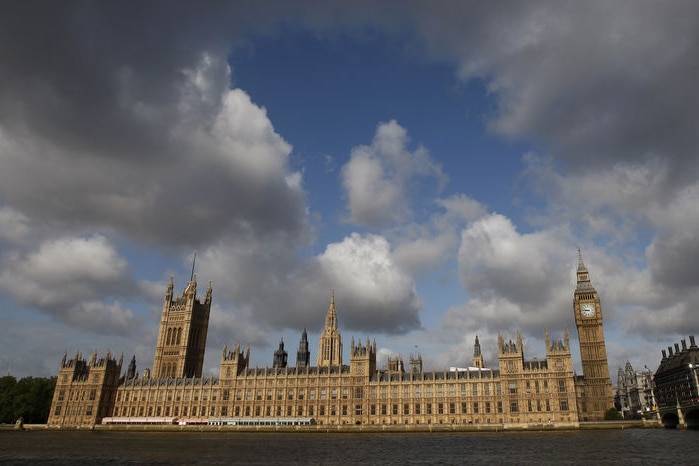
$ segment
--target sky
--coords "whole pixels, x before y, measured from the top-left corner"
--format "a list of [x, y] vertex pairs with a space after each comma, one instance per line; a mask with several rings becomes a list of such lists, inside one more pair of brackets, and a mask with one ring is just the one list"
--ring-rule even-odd
[[699, 331], [699, 36], [699, 3], [688, 1], [343, 2], [271, 1], [258, 2], [4, 1], [0, 7], [0, 369], [18, 377], [56, 375], [63, 353], [136, 355], [138, 371], [152, 367], [159, 320], [168, 280], [174, 276], [175, 293], [183, 293], [194, 266], [200, 298], [211, 281], [213, 296], [204, 373], [217, 376], [222, 346], [251, 346], [251, 366], [268, 367], [281, 340], [294, 364], [302, 330], [308, 329], [312, 361], [317, 357], [317, 340], [333, 292], [348, 363], [350, 340], [376, 340], [381, 368], [388, 356], [421, 353], [426, 370], [469, 365], [477, 335], [488, 367], [497, 367], [497, 337], [514, 340], [521, 331], [526, 359], [545, 358], [544, 332], [559, 340], [569, 331], [575, 370], [581, 373], [572, 302], [579, 248], [601, 298], [611, 379], [626, 362], [655, 371], [664, 348]]

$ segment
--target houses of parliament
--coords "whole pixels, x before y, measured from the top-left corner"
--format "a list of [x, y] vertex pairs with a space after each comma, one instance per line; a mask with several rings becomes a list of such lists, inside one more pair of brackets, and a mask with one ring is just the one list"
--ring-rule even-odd
[[272, 368], [250, 367], [250, 351], [235, 344], [234, 348], [223, 347], [218, 377], [202, 375], [212, 295], [210, 283], [202, 301], [197, 294], [197, 283], [194, 274], [180, 296], [176, 296], [172, 279], [166, 289], [152, 369], [137, 374], [135, 356], [123, 371], [123, 359], [110, 354], [85, 358], [79, 353], [70, 359], [63, 355], [48, 421], [50, 427], [88, 427], [103, 423], [135, 423], [158, 422], [186, 424], [219, 424], [225, 421], [264, 423], [266, 419], [304, 419], [318, 425], [349, 425], [488, 424], [511, 428], [546, 425], [576, 427], [582, 422], [602, 420], [606, 410], [614, 406], [603, 329], [602, 306], [580, 253], [573, 297], [573, 309], [579, 340], [583, 375], [577, 375], [573, 370], [568, 332], [556, 340], [545, 331], [546, 359], [525, 359], [522, 338], [518, 331], [513, 340], [498, 335], [498, 366], [488, 367], [482, 355], [479, 339], [475, 338], [472, 363], [467, 368], [424, 369], [421, 354], [411, 354], [406, 364], [401, 357], [389, 358], [385, 367], [377, 366], [377, 342], [351, 340], [349, 344], [349, 365], [343, 361], [343, 344], [333, 292], [313, 365], [306, 330], [301, 334], [295, 365], [290, 365], [283, 341], [274, 355]]

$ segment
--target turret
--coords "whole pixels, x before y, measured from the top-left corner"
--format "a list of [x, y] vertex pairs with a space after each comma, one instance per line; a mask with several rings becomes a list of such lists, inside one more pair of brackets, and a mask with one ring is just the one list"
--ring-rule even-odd
[[273, 368], [284, 368], [287, 366], [287, 362], [288, 354], [286, 350], [284, 350], [284, 344], [282, 338], [280, 341], [278, 350], [274, 352], [273, 364]]
[[475, 338], [473, 357], [473, 366], [477, 368], [484, 368], [484, 360], [482, 355], [480, 343], [477, 334]]
[[297, 354], [297, 362], [296, 364], [298, 368], [306, 368], [310, 366], [310, 354], [307, 335], [306, 329], [304, 328], [299, 345], [299, 348]]

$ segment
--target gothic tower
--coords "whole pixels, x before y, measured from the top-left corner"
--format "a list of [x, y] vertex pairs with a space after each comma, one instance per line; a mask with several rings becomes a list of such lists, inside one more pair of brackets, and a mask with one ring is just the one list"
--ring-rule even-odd
[[153, 366], [152, 376], [156, 378], [169, 377], [177, 378], [186, 377], [201, 377], [207, 336], [212, 293], [211, 282], [208, 287], [203, 304], [197, 299], [196, 292], [197, 285], [196, 276], [193, 274], [181, 297], [173, 298], [173, 278], [168, 285], [163, 306], [160, 325]]
[[274, 352], [273, 364], [273, 368], [284, 368], [287, 366], [287, 362], [288, 354], [284, 347], [283, 338], [280, 341], [278, 350]]
[[310, 367], [310, 354], [306, 329], [304, 328], [298, 350], [297, 355], [297, 362], [296, 364], [298, 368], [305, 368]]
[[484, 368], [484, 360], [482, 355], [481, 348], [478, 337], [477, 335], [475, 338], [473, 358], [473, 366], [477, 368]]
[[338, 329], [338, 324], [333, 290], [330, 303], [325, 322], [325, 326], [319, 340], [319, 348], [317, 362], [317, 367], [342, 366], [342, 349], [341, 336]]
[[577, 271], [577, 283], [574, 294], [574, 313], [580, 347], [580, 352], [584, 381], [581, 388], [578, 401], [581, 413], [581, 420], [603, 420], [605, 411], [614, 406], [611, 382], [609, 375], [607, 355], [603, 329], [603, 318], [599, 295], [591, 282], [589, 273], [578, 249], [579, 261]]

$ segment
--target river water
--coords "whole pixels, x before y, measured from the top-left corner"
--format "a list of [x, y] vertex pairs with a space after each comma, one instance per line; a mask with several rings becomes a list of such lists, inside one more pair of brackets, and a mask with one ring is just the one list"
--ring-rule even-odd
[[201, 464], [298, 465], [450, 465], [473, 464], [515, 465], [668, 464], [698, 464], [699, 431], [652, 429], [616, 430], [549, 432], [368, 434], [187, 432], [90, 432], [62, 431], [0, 432], [0, 464], [69, 465]]

